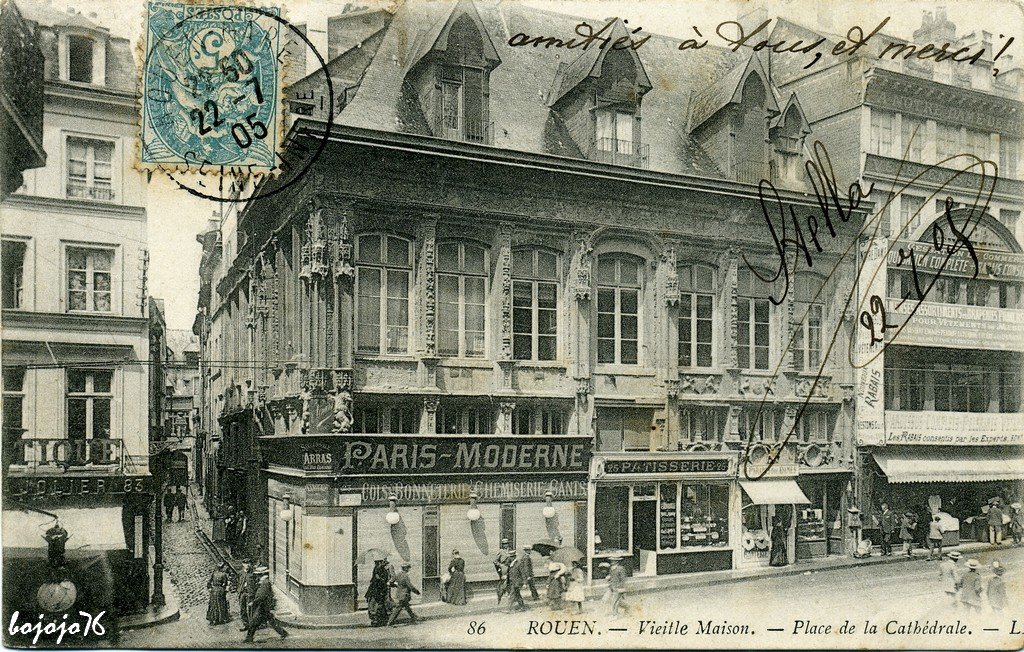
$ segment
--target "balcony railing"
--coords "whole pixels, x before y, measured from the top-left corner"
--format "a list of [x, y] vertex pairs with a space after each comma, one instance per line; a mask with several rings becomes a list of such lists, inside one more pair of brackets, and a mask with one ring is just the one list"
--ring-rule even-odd
[[114, 198], [114, 192], [111, 188], [94, 186], [90, 186], [74, 183], [69, 183], [67, 187], [67, 197], [74, 198], [92, 199], [106, 201], [112, 201]]
[[769, 178], [768, 173], [768, 166], [766, 161], [748, 160], [738, 162], [735, 166], [737, 181], [753, 184], [758, 184], [761, 180]]
[[649, 165], [649, 146], [632, 141], [612, 138], [598, 138], [592, 143], [591, 152], [591, 160], [618, 165], [647, 169]]
[[36, 439], [17, 440], [10, 451], [9, 470], [12, 474], [23, 471], [59, 473], [102, 469], [114, 473], [122, 471], [124, 464], [123, 441], [118, 439], [71, 440], [67, 439]]
[[482, 120], [468, 119], [460, 115], [453, 125], [450, 115], [446, 118], [438, 114], [432, 121], [431, 128], [434, 135], [441, 138], [483, 144], [491, 144], [493, 140], [493, 122], [483, 122]]

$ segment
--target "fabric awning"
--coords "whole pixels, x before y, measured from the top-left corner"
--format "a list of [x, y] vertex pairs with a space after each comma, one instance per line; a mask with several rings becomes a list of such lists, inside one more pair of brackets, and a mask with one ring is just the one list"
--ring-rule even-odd
[[763, 479], [755, 480], [740, 481], [740, 485], [754, 504], [762, 505], [783, 504], [810, 504], [810, 502], [795, 481], [790, 479]]
[[1024, 457], [1020, 451], [1008, 455], [1004, 450], [976, 449], [972, 447], [923, 447], [911, 449], [906, 448], [874, 451], [873, 456], [890, 483], [969, 482], [1024, 479]]
[[[69, 555], [74, 551], [89, 552], [109, 550], [123, 550], [127, 548], [121, 516], [121, 506], [103, 506], [101, 507], [53, 509], [46, 510], [59, 517], [61, 525], [70, 535], [65, 548]], [[42, 513], [11, 509], [2, 511], [2, 542], [4, 548], [48, 548], [43, 536], [54, 523], [54, 519]]]

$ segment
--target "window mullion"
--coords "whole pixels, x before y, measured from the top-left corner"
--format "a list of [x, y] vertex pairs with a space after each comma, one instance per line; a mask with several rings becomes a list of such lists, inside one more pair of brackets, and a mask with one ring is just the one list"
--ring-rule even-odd
[[466, 316], [465, 276], [460, 274], [458, 277], [459, 295], [459, 324], [458, 328], [459, 332], [459, 357], [467, 357], [466, 344], [466, 337], [467, 337], [465, 320]]
[[539, 360], [539, 282], [535, 280], [531, 282], [531, 290], [532, 294], [531, 301], [531, 318], [532, 322], [531, 351], [531, 359]]
[[615, 316], [614, 321], [615, 349], [615, 354], [614, 363], [621, 363], [621, 321], [622, 317], [621, 306], [621, 288], [614, 288], [615, 298]]

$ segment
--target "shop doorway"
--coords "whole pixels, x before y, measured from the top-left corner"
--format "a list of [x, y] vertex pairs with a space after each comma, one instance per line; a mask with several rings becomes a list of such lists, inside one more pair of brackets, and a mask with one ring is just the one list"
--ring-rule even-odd
[[640, 575], [656, 575], [657, 523], [657, 504], [655, 495], [638, 495], [634, 489], [634, 496], [632, 508], [632, 539], [634, 558], [636, 565], [636, 573]]

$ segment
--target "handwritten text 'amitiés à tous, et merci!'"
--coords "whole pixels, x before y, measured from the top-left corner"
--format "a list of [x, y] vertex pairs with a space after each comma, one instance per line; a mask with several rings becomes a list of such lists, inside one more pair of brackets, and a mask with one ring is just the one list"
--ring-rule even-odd
[[[840, 39], [829, 48], [825, 36], [809, 41], [798, 39], [790, 41], [783, 38], [772, 40], [770, 35], [772, 20], [765, 20], [748, 32], [742, 24], [736, 21], [726, 21], [716, 25], [715, 36], [718, 45], [737, 51], [742, 47], [748, 47], [756, 51], [768, 50], [777, 54], [790, 53], [807, 55], [814, 57], [803, 67], [808, 68], [820, 60], [823, 55], [838, 56], [853, 56], [871, 41], [891, 19], [887, 17], [869, 32], [859, 25], [854, 25], [847, 30], [845, 39]], [[513, 35], [508, 41], [509, 46], [575, 49], [587, 50], [592, 47], [620, 50], [639, 50], [650, 40], [651, 34], [641, 34], [642, 27], [630, 28], [630, 34], [612, 38], [612, 30], [619, 18], [612, 18], [599, 28], [583, 20], [574, 28], [575, 36], [529, 35], [521, 32]], [[952, 43], [913, 43], [889, 40], [882, 42], [877, 56], [881, 59], [895, 60], [899, 58], [956, 62], [972, 65], [986, 59], [987, 48], [983, 45], [971, 47], [958, 47]], [[677, 50], [700, 50], [711, 42], [697, 26], [691, 26], [696, 38], [691, 37], [680, 41]], [[995, 62], [1014, 41], [1016, 37], [999, 34], [999, 48], [990, 60]], [[993, 75], [998, 74], [998, 68], [993, 68]]]

